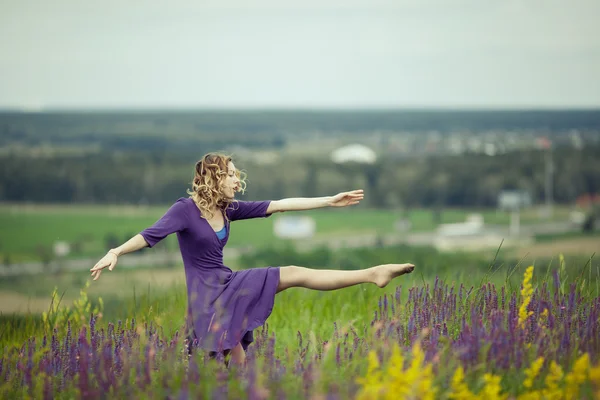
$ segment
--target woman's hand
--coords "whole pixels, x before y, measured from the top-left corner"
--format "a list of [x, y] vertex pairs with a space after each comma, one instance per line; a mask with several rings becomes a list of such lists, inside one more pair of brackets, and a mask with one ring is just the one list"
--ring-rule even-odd
[[90, 271], [92, 272], [91, 275], [93, 278], [93, 280], [97, 280], [101, 274], [102, 270], [107, 267], [109, 268], [109, 272], [113, 270], [117, 263], [118, 257], [117, 253], [112, 250], [111, 249], [104, 257], [98, 261], [94, 267]]
[[347, 192], [343, 192], [336, 195], [332, 197], [328, 204], [329, 206], [334, 207], [342, 207], [346, 206], [355, 205], [359, 203], [364, 197], [364, 192], [361, 188], [361, 190], [355, 190]]

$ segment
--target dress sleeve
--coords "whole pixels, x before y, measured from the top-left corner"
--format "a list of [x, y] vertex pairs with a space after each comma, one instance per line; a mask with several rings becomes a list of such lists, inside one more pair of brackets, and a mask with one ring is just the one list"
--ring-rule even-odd
[[161, 218], [151, 226], [145, 229], [140, 233], [144, 238], [150, 247], [152, 247], [170, 234], [184, 230], [187, 226], [187, 220], [188, 222], [186, 206], [184, 199], [182, 198], [173, 204]]
[[227, 209], [227, 215], [230, 221], [241, 220], [245, 219], [258, 218], [263, 218], [268, 217], [272, 214], [267, 214], [266, 212], [271, 202], [270, 199], [266, 201], [234, 201]]

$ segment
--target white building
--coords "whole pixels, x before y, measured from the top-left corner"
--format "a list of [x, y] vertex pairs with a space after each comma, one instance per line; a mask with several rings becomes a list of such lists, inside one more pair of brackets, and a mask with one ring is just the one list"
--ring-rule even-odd
[[342, 164], [340, 163], [353, 162], [371, 164], [375, 163], [377, 156], [374, 150], [366, 146], [359, 144], [352, 144], [350, 145], [344, 146], [335, 150], [331, 154], [331, 160], [335, 163]]
[[532, 205], [532, 201], [531, 197], [529, 193], [525, 191], [515, 190], [507, 190], [501, 192], [498, 196], [498, 208], [501, 210], [515, 210], [524, 208]]

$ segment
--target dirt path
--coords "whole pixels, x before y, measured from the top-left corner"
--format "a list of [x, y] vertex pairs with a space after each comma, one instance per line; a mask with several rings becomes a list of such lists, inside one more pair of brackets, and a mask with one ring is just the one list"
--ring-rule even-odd
[[533, 244], [518, 250], [517, 254], [520, 258], [525, 257], [530, 260], [542, 257], [558, 257], [559, 254], [567, 255], [592, 256], [595, 252], [597, 257], [600, 256], [600, 237], [590, 237], [588, 238], [557, 239], [551, 242], [534, 243]]
[[36, 314], [49, 310], [50, 300], [50, 295], [48, 298], [30, 297], [19, 293], [6, 291], [0, 291], [0, 313], [5, 314], [17, 313], [22, 314], [26, 314], [29, 312]]

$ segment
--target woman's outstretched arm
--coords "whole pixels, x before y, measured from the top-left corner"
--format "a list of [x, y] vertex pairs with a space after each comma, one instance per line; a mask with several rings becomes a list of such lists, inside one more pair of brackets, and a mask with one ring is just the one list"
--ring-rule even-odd
[[137, 234], [119, 247], [109, 250], [105, 256], [97, 262], [95, 266], [90, 270], [93, 280], [97, 280], [104, 268], [108, 267], [111, 272], [117, 264], [118, 256], [136, 251], [148, 246], [148, 244], [141, 234]]
[[109, 249], [109, 253], [114, 253], [118, 256], [129, 253], [134, 252], [143, 248], [148, 247], [148, 244], [144, 238], [141, 234], [137, 234], [120, 246], [110, 250]]
[[172, 233], [178, 232], [186, 228], [188, 219], [187, 214], [187, 207], [185, 199], [181, 198], [174, 203], [161, 218], [150, 227], [145, 229], [140, 233], [134, 236], [119, 247], [109, 250], [107, 254], [90, 270], [94, 280], [97, 280], [100, 275], [102, 270], [107, 267], [112, 271], [117, 263], [118, 256], [139, 250], [145, 247], [152, 247], [157, 243]]
[[276, 212], [295, 211], [308, 210], [327, 207], [343, 207], [358, 204], [364, 197], [364, 191], [361, 189], [347, 192], [343, 192], [333, 196], [310, 198], [289, 198], [273, 201], [270, 204], [267, 210], [267, 214], [271, 214]]

